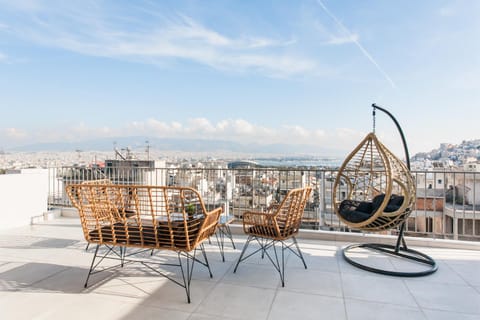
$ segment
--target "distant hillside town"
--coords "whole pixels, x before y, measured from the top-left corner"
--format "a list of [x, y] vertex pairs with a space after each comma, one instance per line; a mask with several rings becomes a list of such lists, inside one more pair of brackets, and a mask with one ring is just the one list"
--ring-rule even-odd
[[460, 168], [467, 170], [471, 167], [470, 164], [475, 164], [480, 162], [480, 139], [473, 140], [464, 140], [461, 144], [442, 143], [438, 149], [434, 149], [429, 152], [423, 152], [415, 154], [412, 158], [412, 167], [419, 169], [426, 169], [442, 167], [447, 169]]
[[[255, 162], [261, 167], [302, 167], [311, 168], [315, 167], [336, 169], [342, 164], [344, 158], [336, 154], [332, 157], [328, 151], [324, 150], [325, 156], [311, 155], [299, 153], [286, 154], [259, 152], [220, 151], [215, 152], [206, 150], [202, 151], [195, 150], [185, 151], [153, 148], [148, 145], [128, 148], [93, 151], [97, 149], [69, 149], [73, 151], [16, 151], [7, 152], [0, 149], [0, 174], [10, 170], [30, 168], [44, 168], [64, 166], [86, 166], [93, 165], [118, 156], [117, 150], [127, 154], [131, 159], [146, 160], [162, 160], [173, 165], [197, 164], [199, 162], [205, 162], [222, 160], [226, 163], [246, 160]], [[471, 171], [472, 164], [480, 163], [480, 139], [466, 140], [459, 144], [443, 143], [436, 149], [426, 152], [417, 153], [411, 159], [412, 170], [451, 169]]]

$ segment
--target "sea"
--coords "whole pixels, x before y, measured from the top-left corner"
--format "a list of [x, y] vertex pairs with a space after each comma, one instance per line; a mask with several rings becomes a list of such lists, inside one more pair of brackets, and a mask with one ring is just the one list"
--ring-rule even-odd
[[331, 157], [320, 157], [316, 158], [307, 157], [309, 158], [299, 157], [279, 157], [277, 158], [264, 158], [252, 159], [252, 161], [256, 162], [258, 165], [266, 167], [308, 167], [331, 168], [336, 168], [340, 167], [344, 159], [337, 158]]

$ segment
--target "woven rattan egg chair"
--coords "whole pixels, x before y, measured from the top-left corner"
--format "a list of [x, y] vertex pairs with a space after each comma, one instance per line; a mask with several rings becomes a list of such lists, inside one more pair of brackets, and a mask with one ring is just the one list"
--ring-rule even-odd
[[[373, 105], [374, 130], [365, 137], [361, 142], [347, 157], [338, 171], [333, 190], [333, 201], [334, 209], [341, 222], [352, 229], [370, 232], [375, 232], [392, 229], [399, 226], [399, 233], [396, 245], [372, 243], [348, 245], [343, 251], [344, 258], [353, 265], [366, 270], [383, 274], [410, 277], [429, 275], [437, 270], [437, 266], [434, 260], [421, 252], [407, 248], [404, 238], [405, 221], [410, 214], [415, 203], [416, 195], [415, 183], [410, 172], [409, 154], [404, 135], [397, 121], [390, 112], [374, 104]], [[400, 133], [404, 147], [406, 159], [406, 164], [398, 158], [380, 142], [375, 134], [375, 109], [383, 111], [395, 122]], [[353, 259], [351, 253], [358, 248], [375, 251], [384, 254], [391, 255], [419, 265], [414, 269], [419, 271], [401, 271], [380, 269], [358, 259]]]

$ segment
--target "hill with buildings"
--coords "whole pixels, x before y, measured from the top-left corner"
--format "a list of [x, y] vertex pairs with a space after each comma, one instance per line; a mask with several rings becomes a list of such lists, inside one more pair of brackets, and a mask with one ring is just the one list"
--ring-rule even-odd
[[423, 152], [415, 154], [412, 158], [413, 161], [431, 161], [440, 162], [450, 166], [454, 165], [457, 166], [462, 165], [466, 163], [480, 161], [480, 139], [476, 139], [474, 140], [463, 140], [460, 144], [442, 143], [439, 147], [428, 152]]

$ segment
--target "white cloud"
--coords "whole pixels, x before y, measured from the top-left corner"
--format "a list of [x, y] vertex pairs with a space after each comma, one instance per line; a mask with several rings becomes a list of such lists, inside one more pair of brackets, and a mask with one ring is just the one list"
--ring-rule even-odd
[[248, 143], [271, 144], [279, 143], [290, 144], [303, 144], [307, 145], [340, 149], [344, 148], [349, 149], [355, 147], [363, 137], [365, 133], [356, 131], [351, 129], [341, 128], [331, 131], [316, 128], [310, 129], [297, 125], [285, 125], [278, 128], [272, 128], [252, 123], [243, 119], [225, 119], [213, 124], [210, 120], [203, 118], [186, 119], [184, 123], [178, 122], [173, 122], [169, 124], [154, 119], [150, 119], [145, 122], [133, 122], [127, 125], [127, 130], [121, 128], [116, 131], [121, 132], [127, 132], [131, 135], [146, 135], [150, 137], [159, 138], [173, 137], [180, 138], [217, 139], [235, 141], [241, 143]]
[[175, 133], [176, 130], [177, 132], [181, 130], [182, 130], [183, 127], [181, 123], [177, 122], [172, 122], [171, 127]]
[[311, 134], [309, 131], [302, 127], [297, 125], [293, 126], [284, 126], [285, 129], [288, 134], [294, 138], [308, 138]]
[[187, 16], [182, 16], [184, 24], [180, 24], [171, 26], [168, 33], [171, 35], [168, 38], [172, 39], [179, 38], [197, 40], [204, 43], [215, 46], [228, 46], [232, 44], [232, 40], [212, 30], [206, 28], [200, 24], [196, 22], [191, 18]]
[[155, 119], [148, 119], [146, 124], [140, 123], [134, 123], [136, 124], [130, 128], [137, 129], [141, 129], [139, 130], [143, 132], [144, 131], [153, 130], [155, 133], [160, 134], [167, 134], [170, 129], [170, 127], [167, 123], [159, 121]]
[[224, 120], [217, 122], [217, 127], [219, 131], [223, 132], [226, 131], [227, 128], [228, 130], [229, 122], [230, 121]]
[[27, 132], [21, 129], [15, 128], [5, 128], [7, 129], [3, 129], [3, 136], [4, 134], [7, 138], [17, 140], [21, 140], [27, 137]]
[[198, 133], [203, 134], [208, 134], [215, 133], [215, 127], [211, 124], [209, 120], [205, 118], [196, 118], [194, 119], [189, 119], [188, 122], [188, 128], [186, 132]]
[[41, 45], [59, 48], [87, 55], [107, 57], [160, 65], [165, 65], [171, 59], [185, 59], [217, 69], [232, 72], [242, 72], [252, 70], [270, 76], [284, 76], [313, 74], [317, 64], [314, 60], [303, 57], [298, 54], [290, 54], [285, 48], [295, 44], [295, 39], [275, 39], [255, 34], [249, 35], [229, 36], [206, 26], [191, 17], [181, 14], [173, 18], [159, 17], [154, 22], [134, 21], [128, 27], [119, 22], [119, 17], [97, 3], [95, 10], [88, 10], [88, 5], [67, 4], [60, 2], [57, 6], [37, 7], [41, 4], [23, 7], [10, 6], [10, 9], [25, 13], [24, 19], [16, 19], [15, 25], [10, 32]]
[[182, 122], [176, 121], [168, 123], [152, 118], [144, 121], [134, 121], [118, 127], [94, 127], [84, 123], [61, 127], [39, 129], [35, 131], [26, 132], [21, 129], [11, 128], [0, 130], [0, 141], [5, 146], [66, 141], [64, 142], [76, 142], [107, 138], [116, 138], [132, 136], [143, 136], [151, 138], [173, 138], [219, 140], [232, 141], [245, 144], [253, 143], [263, 145], [274, 144], [299, 145], [297, 144], [308, 145], [312, 147], [312, 153], [315, 153], [316, 148], [330, 148], [340, 150], [349, 150], [358, 144], [363, 137], [365, 133], [343, 128], [327, 131], [318, 128], [310, 129], [297, 125], [286, 125], [275, 128], [262, 126], [242, 119], [226, 119], [213, 123], [209, 120], [204, 118], [197, 118], [187, 119]]
[[313, 131], [314, 137], [317, 138], [322, 138], [326, 137], [326, 131], [321, 129], [317, 129]]
[[255, 130], [255, 126], [246, 121], [242, 119], [238, 119], [231, 122], [230, 125], [232, 127], [232, 131], [237, 135], [250, 135], [254, 134]]

